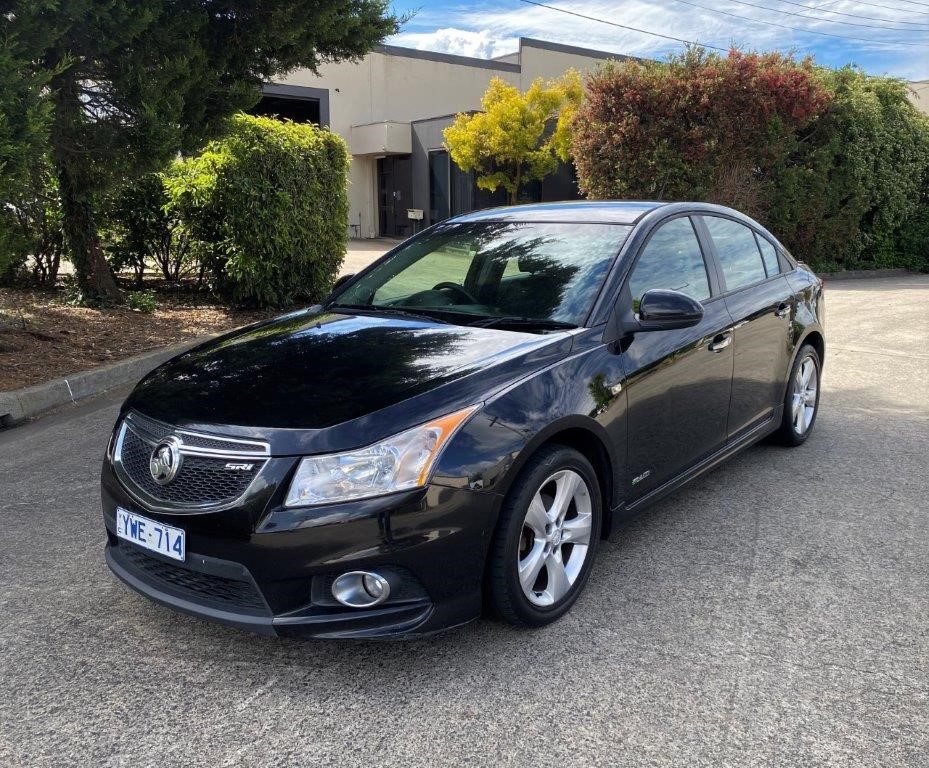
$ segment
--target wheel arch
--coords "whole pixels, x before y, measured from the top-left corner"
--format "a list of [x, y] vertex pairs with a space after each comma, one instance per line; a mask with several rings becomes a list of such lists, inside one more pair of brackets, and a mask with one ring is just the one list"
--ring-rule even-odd
[[824, 366], [825, 344], [825, 339], [823, 331], [820, 327], [806, 328], [804, 333], [800, 336], [795, 344], [786, 373], [782, 399], [786, 397], [789, 388], [791, 384], [791, 375], [795, 363], [802, 347], [808, 344], [813, 346], [819, 357], [820, 361], [820, 372]]
[[578, 451], [592, 464], [597, 478], [602, 501], [603, 515], [601, 530], [601, 538], [606, 538], [610, 533], [616, 476], [616, 469], [619, 465], [610, 450], [607, 436], [600, 433], [604, 430], [597, 422], [581, 417], [568, 417], [550, 425], [529, 441], [519, 453], [508, 470], [500, 485], [500, 492], [505, 495], [526, 464], [542, 447], [550, 445], [564, 445]]
[[825, 339], [823, 333], [818, 329], [811, 329], [799, 340], [794, 355], [794, 360], [800, 349], [805, 344], [809, 344], [813, 346], [819, 356], [821, 367], [824, 363], [825, 355]]

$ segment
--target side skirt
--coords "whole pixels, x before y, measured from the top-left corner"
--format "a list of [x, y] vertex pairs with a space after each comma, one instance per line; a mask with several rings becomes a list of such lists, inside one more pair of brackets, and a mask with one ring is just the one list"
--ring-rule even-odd
[[783, 406], [778, 406], [768, 418], [712, 454], [634, 502], [620, 505], [613, 513], [622, 517], [634, 515], [697, 477], [721, 464], [742, 450], [754, 444], [776, 430], [782, 419]]

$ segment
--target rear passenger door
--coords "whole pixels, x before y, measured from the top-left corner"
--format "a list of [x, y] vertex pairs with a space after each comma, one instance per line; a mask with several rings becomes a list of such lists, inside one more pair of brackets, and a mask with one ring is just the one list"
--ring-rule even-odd
[[702, 215], [700, 221], [717, 264], [719, 281], [733, 325], [734, 366], [727, 432], [730, 439], [769, 419], [774, 409], [782, 402], [790, 354], [790, 325], [795, 307], [792, 290], [781, 271], [775, 247], [762, 235], [739, 221], [721, 216]]

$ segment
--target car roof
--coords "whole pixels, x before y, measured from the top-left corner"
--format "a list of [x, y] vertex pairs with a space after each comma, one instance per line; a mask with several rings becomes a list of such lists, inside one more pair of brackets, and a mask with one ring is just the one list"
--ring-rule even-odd
[[690, 201], [581, 200], [517, 205], [486, 209], [465, 214], [446, 220], [440, 224], [491, 221], [589, 223], [599, 223], [635, 225], [650, 212], [661, 209], [669, 216], [681, 214], [719, 214], [736, 219], [762, 232], [780, 248], [792, 262], [796, 260], [785, 246], [763, 225], [736, 209], [713, 203]]
[[487, 209], [461, 215], [447, 221], [447, 223], [461, 223], [487, 221], [555, 222], [574, 222], [624, 224], [630, 225], [649, 212], [668, 203], [649, 201], [585, 201], [574, 201], [517, 205]]

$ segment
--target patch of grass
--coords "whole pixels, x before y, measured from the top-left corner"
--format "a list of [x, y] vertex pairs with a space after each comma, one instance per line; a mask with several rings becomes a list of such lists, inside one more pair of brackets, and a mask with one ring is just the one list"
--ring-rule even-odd
[[153, 313], [157, 307], [157, 302], [154, 292], [150, 291], [135, 291], [128, 294], [126, 304], [129, 309], [136, 312], [147, 313]]

